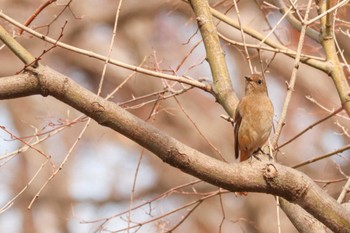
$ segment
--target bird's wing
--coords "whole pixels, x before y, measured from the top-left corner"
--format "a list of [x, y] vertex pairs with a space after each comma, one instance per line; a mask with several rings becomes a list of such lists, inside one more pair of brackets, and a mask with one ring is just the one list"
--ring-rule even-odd
[[241, 124], [242, 118], [242, 116], [240, 112], [240, 105], [238, 105], [236, 109], [235, 114], [234, 123], [235, 121], [234, 130], [234, 141], [235, 149], [234, 147], [235, 153], [235, 158], [237, 159], [239, 156], [239, 149], [238, 144], [239, 146], [238, 137], [238, 132]]

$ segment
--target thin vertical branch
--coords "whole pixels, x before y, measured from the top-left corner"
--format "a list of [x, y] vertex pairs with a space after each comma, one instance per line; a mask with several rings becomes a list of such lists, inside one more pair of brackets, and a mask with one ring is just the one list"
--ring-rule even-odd
[[309, 0], [304, 19], [302, 23], [301, 33], [300, 36], [298, 45], [297, 52], [294, 62], [294, 65], [291, 77], [287, 87], [287, 92], [284, 103], [281, 115], [278, 122], [272, 141], [272, 144], [275, 149], [277, 146], [278, 140], [281, 134], [283, 126], [284, 126], [290, 101], [293, 93], [296, 80], [297, 72], [298, 72], [301, 54], [304, 43], [305, 36], [306, 30], [308, 25], [304, 23], [307, 21], [309, 14], [311, 6], [312, 1], [310, 0]]
[[119, 1], [115, 18], [114, 26], [111, 41], [109, 47], [109, 51], [104, 64], [98, 89], [97, 95], [100, 95], [106, 72], [109, 62], [111, 54], [115, 40], [117, 29], [119, 16], [121, 5], [123, 1], [121, 0], [119, 0]]
[[138, 176], [141, 163], [142, 159], [143, 159], [144, 151], [145, 150], [143, 147], [137, 164], [137, 165], [133, 182], [130, 197], [129, 209], [127, 219], [128, 219], [127, 224], [127, 232], [129, 233], [131, 224], [131, 212], [133, 208], [133, 204], [134, 200], [135, 192], [137, 177]]
[[236, 0], [232, 0], [234, 4], [235, 10], [237, 14], [237, 17], [240, 28], [240, 31], [244, 48], [246, 54], [246, 58], [248, 62], [251, 74], [254, 72], [253, 69], [249, 53], [246, 45], [245, 34], [243, 30], [243, 28], [239, 11]]

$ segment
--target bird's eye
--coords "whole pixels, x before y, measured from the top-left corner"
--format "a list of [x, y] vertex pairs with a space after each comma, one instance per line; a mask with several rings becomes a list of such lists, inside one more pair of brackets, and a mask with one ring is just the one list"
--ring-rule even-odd
[[257, 82], [259, 85], [262, 84], [262, 80], [258, 80], [258, 82]]

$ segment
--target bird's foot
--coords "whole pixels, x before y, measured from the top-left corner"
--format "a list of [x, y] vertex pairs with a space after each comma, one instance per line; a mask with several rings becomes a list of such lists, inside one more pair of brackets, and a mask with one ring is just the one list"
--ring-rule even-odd
[[252, 160], [253, 157], [259, 161], [261, 161], [261, 160], [258, 155], [260, 154], [258, 153], [256, 153], [254, 152], [251, 157]]
[[253, 156], [257, 159], [261, 161], [261, 159], [256, 156], [260, 154], [261, 151], [261, 154], [266, 155], [268, 156], [269, 160], [273, 160], [274, 159], [271, 155], [271, 154], [264, 151], [263, 149], [259, 148], [258, 149], [258, 150], [253, 153]]

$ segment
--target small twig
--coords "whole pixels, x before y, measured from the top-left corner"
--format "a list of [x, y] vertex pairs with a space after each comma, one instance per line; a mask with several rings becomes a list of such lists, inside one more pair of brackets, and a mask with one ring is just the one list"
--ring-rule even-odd
[[202, 203], [204, 200], [209, 199], [220, 194], [224, 193], [228, 193], [228, 191], [223, 191], [217, 190], [219, 191], [212, 192], [209, 194], [199, 199], [195, 200], [177, 208], [170, 211], [160, 216], [155, 217], [149, 220], [144, 221], [140, 223], [136, 223], [132, 226], [116, 230], [115, 233], [119, 232], [123, 232], [129, 229], [133, 229], [136, 228], [141, 227], [152, 222], [154, 222], [172, 214], [173, 214], [181, 210], [189, 207], [193, 205], [197, 205], [198, 203]]
[[[256, 44], [251, 44], [247, 43], [245, 44], [247, 47], [252, 48], [254, 48], [271, 52], [284, 54], [292, 58], [295, 58], [296, 54], [297, 53], [293, 50], [289, 48], [285, 47], [281, 48], [269, 47]], [[222, 34], [220, 33], [218, 33], [219, 37], [224, 40], [230, 44], [239, 46], [243, 47], [244, 45], [244, 44], [240, 42], [234, 41], [228, 38]], [[321, 61], [325, 62], [327, 60], [324, 58], [315, 56], [304, 54], [302, 52], [301, 57], [303, 59], [312, 59]]]
[[40, 197], [39, 196], [44, 189], [51, 180], [61, 171], [68, 160], [73, 151], [73, 150], [77, 144], [81, 139], [83, 135], [88, 127], [91, 121], [91, 118], [89, 118], [84, 127], [80, 133], [78, 137], [70, 148], [66, 155], [64, 159], [61, 163], [60, 165], [52, 174], [41, 187], [31, 201], [28, 207], [30, 210], [35, 201], [36, 200]]
[[277, 227], [278, 233], [281, 233], [281, 227], [280, 212], [280, 203], [279, 196], [276, 196], [276, 204], [277, 220]]
[[177, 98], [174, 95], [174, 98], [176, 102], [180, 108], [183, 113], [184, 113], [186, 117], [191, 123], [195, 128], [196, 130], [199, 134], [209, 145], [217, 154], [223, 161], [227, 162], [227, 161], [222, 154], [218, 148], [203, 134], [197, 125], [191, 118], [187, 113]]
[[[23, 25], [25, 26], [29, 26], [34, 19], [47, 7], [54, 2], [58, 1], [56, 0], [49, 0], [45, 2], [39, 6], [31, 16], [27, 19]], [[19, 35], [21, 35], [23, 33], [23, 29], [20, 29], [19, 31]]]
[[110, 59], [114, 44], [117, 31], [118, 22], [121, 5], [123, 1], [121, 0], [119, 0], [119, 1], [116, 14], [115, 17], [114, 25], [111, 39], [109, 47], [108, 54], [104, 62], [104, 64], [100, 80], [97, 93], [98, 97], [101, 93], [103, 84], [108, 65]]
[[[129, 70], [134, 71], [154, 77], [158, 78], [162, 78], [175, 81], [193, 86], [199, 88], [208, 92], [212, 92], [212, 87], [208, 84], [202, 83], [194, 79], [191, 79], [180, 76], [176, 76], [163, 73], [157, 72], [128, 64], [112, 59], [107, 59], [107, 57], [99, 54], [69, 45], [62, 42], [57, 42], [56, 40], [37, 32], [36, 31], [24, 26], [2, 12], [0, 10], [0, 17], [12, 24], [20, 28], [34, 36], [45, 41], [50, 43], [55, 44], [59, 47], [66, 49], [73, 52], [95, 58], [95, 59], [104, 61], [108, 60], [108, 63], [124, 68]], [[25, 62], [25, 64], [29, 64], [36, 60], [30, 55], [33, 59], [28, 62], [29, 63]], [[1, 24], [0, 27], [0, 39], [2, 39], [1, 36]]]
[[[117, 91], [121, 88], [133, 77], [138, 73], [135, 71], [134, 71], [126, 77], [114, 90], [107, 95], [106, 99], [108, 99], [112, 98]], [[146, 60], [145, 57], [140, 64], [139, 67], [143, 67], [142, 66]]]
[[185, 62], [190, 56], [193, 52], [203, 41], [201, 40], [199, 40], [190, 50], [186, 56], [181, 60], [177, 66], [176, 65], [175, 72], [176, 72], [180, 69]]
[[342, 203], [344, 199], [346, 194], [349, 190], [350, 184], [350, 177], [348, 177], [348, 179], [341, 192], [337, 200], [338, 203]]
[[[55, 135], [61, 131], [78, 123], [86, 121], [85, 116], [80, 116], [69, 122], [65, 124], [61, 124], [55, 128], [43, 132], [39, 132], [33, 135], [20, 137], [23, 140], [28, 138], [32, 138], [36, 137], [37, 139], [36, 141], [30, 144], [33, 147], [38, 144]], [[0, 156], [0, 160], [2, 160], [16, 155], [24, 152], [31, 148], [31, 147], [26, 145], [12, 152], [6, 154], [2, 156]], [[40, 138], [38, 136], [42, 136], [45, 135], [44, 137]]]
[[223, 195], [219, 194], [220, 208], [222, 215], [222, 219], [219, 226], [219, 233], [222, 233], [222, 228], [225, 221], [226, 217], [224, 206], [222, 196]]
[[128, 223], [128, 227], [127, 232], [129, 232], [131, 221], [131, 214], [133, 206], [134, 199], [135, 193], [136, 183], [139, 172], [140, 167], [141, 163], [144, 153], [145, 148], [142, 148], [140, 156], [138, 160], [137, 166], [136, 168], [135, 175], [133, 181], [132, 188], [130, 196], [129, 210], [127, 218], [128, 218], [127, 225]]
[[48, 161], [47, 159], [44, 163], [42, 163], [40, 167], [34, 175], [29, 181], [22, 189], [21, 191], [20, 191], [9, 201], [0, 209], [0, 214], [1, 214], [11, 207], [13, 205], [15, 200], [29, 187], [39, 174], [45, 166]]
[[229, 116], [225, 115], [220, 115], [220, 117], [229, 122], [233, 124], [234, 123], [234, 119]]
[[[298, 1], [288, 1], [290, 2], [292, 9], [294, 9], [299, 19], [295, 18], [293, 14], [289, 11], [291, 8], [287, 8], [283, 0], [274, 0], [275, 4], [278, 6], [279, 10], [282, 14], [288, 13], [286, 18], [287, 18], [288, 21], [296, 30], [300, 31], [302, 26], [301, 19], [302, 21], [302, 18], [299, 12], [299, 11], [295, 5], [295, 3]], [[307, 35], [311, 38], [317, 42], [320, 42], [320, 37], [319, 32], [311, 28], [307, 28], [306, 31], [306, 35]]]
[[[203, 201], [200, 201], [194, 205], [186, 214], [185, 216], [182, 216], [182, 218], [177, 224], [167, 231], [168, 232], [172, 232], [184, 222], [194, 211], [200, 204], [202, 204]], [[219, 194], [220, 196], [222, 195], [220, 194]]]
[[348, 0], [344, 0], [340, 2], [339, 2], [335, 5], [329, 9], [328, 9], [312, 19], [307, 21], [306, 24], [308, 24], [308, 25], [313, 23], [321, 18], [327, 14], [332, 12], [345, 5], [350, 1]]
[[319, 156], [315, 157], [300, 163], [296, 164], [290, 167], [294, 168], [298, 168], [311, 163], [318, 161], [331, 156], [336, 154], [341, 153], [349, 149], [350, 149], [350, 145], [347, 145], [335, 151]]
[[63, 37], [63, 33], [66, 26], [68, 22], [67, 19], [64, 23], [64, 24], [61, 28], [61, 32], [57, 39], [56, 38], [56, 43], [52, 45], [49, 49], [44, 49], [42, 52], [35, 60], [32, 64], [26, 65], [25, 66], [23, 69], [18, 72], [19, 73], [20, 73], [26, 69], [27, 67], [32, 66], [39, 62], [45, 54], [46, 54], [52, 50], [57, 47], [57, 42]]
[[[73, 0], [69, 0], [69, 2], [65, 3], [63, 9], [61, 9], [59, 13], [56, 15], [55, 16], [50, 22], [45, 25], [34, 27], [33, 28], [33, 29], [37, 29], [47, 27], [47, 30], [46, 35], [48, 35], [50, 31], [50, 26], [56, 21], [60, 18], [67, 8], [69, 9], [74, 17], [77, 18], [70, 7], [70, 5]], [[26, 24], [25, 26], [27, 26]], [[22, 30], [23, 32], [23, 29]]]
[[342, 111], [344, 109], [341, 107], [339, 108], [329, 115], [310, 125], [299, 133], [287, 141], [285, 142], [281, 145], [276, 148], [279, 149], [280, 149], [296, 139], [305, 133], [309, 130], [310, 130], [317, 125], [325, 121], [335, 115]]
[[[293, 92], [294, 86], [296, 81], [297, 73], [299, 69], [302, 48], [303, 48], [306, 30], [307, 28], [307, 24], [303, 24], [301, 30], [299, 41], [297, 49], [297, 54], [295, 58], [294, 65], [290, 80], [289, 85], [292, 88], [287, 91], [287, 92], [283, 106], [283, 108], [278, 122], [275, 133], [273, 137], [272, 142], [273, 147], [277, 147], [277, 144], [282, 131], [287, 114], [287, 112], [289, 105]], [[306, 21], [308, 18], [311, 7], [311, 5], [312, 1], [310, 0], [308, 2], [307, 10], [306, 8], [305, 16], [304, 20]]]
[[278, 21], [276, 24], [269, 32], [259, 43], [260, 46], [262, 46], [265, 42], [267, 38], [269, 38], [272, 33], [274, 33], [277, 28], [281, 23], [288, 15], [292, 9], [292, 5], [291, 8], [290, 6], [283, 15]]
[[[152, 203], [163, 198], [171, 195], [172, 194], [177, 192], [177, 190], [183, 189], [183, 188], [195, 185], [196, 184], [204, 182], [201, 180], [195, 180], [185, 184], [179, 185], [170, 189], [154, 198], [150, 200], [144, 202], [132, 208], [132, 211], [138, 209], [139, 209], [145, 206], [151, 206], [151, 202]], [[97, 219], [89, 221], [81, 221], [81, 223], [92, 223], [105, 222], [110, 220], [111, 219], [120, 217], [123, 215], [127, 214], [129, 212], [129, 208], [128, 210], [124, 211], [108, 217]]]
[[350, 135], [348, 131], [348, 128], [342, 125], [337, 121], [333, 123], [338, 126], [343, 132], [341, 135], [345, 135], [346, 137], [350, 138]]
[[[301, 57], [300, 61], [313, 67], [322, 71], [328, 72], [331, 68], [331, 64], [329, 62], [325, 62], [313, 59], [309, 59]], [[235, 28], [239, 29], [239, 24], [235, 21], [218, 11], [212, 8], [210, 8], [212, 15], [218, 19]], [[266, 37], [262, 35], [262, 34], [255, 30], [249, 27], [243, 27], [245, 34], [249, 35], [259, 41]], [[271, 39], [266, 39], [264, 43], [274, 48], [276, 48], [282, 50], [289, 50], [288, 48], [275, 41]]]
[[[318, 106], [318, 107], [327, 112], [331, 114], [332, 112], [333, 114], [334, 109], [330, 109], [326, 107], [321, 104], [311, 96], [306, 96], [306, 100], [307, 99]], [[350, 120], [350, 118], [346, 116], [342, 115], [338, 115], [336, 116], [346, 120]]]
[[233, 0], [234, 7], [236, 12], [239, 25], [242, 41], [243, 43], [246, 56], [246, 58], [248, 62], [251, 74], [252, 72], [253, 74], [253, 69], [251, 59], [246, 45], [245, 34], [243, 30], [243, 28], [241, 20], [239, 11], [236, 0]]
[[51, 160], [51, 156], [44, 153], [38, 149], [33, 146], [22, 139], [16, 136], [8, 130], [7, 130], [5, 126], [1, 126], [0, 124], [0, 129], [1, 129], [11, 136], [13, 138], [21, 142], [27, 146], [34, 150], [45, 157], [48, 161], [50, 161], [53, 168], [55, 168], [55, 166]]
[[325, 180], [313, 179], [314, 182], [319, 183], [331, 184], [332, 183], [342, 182], [348, 179], [346, 178], [337, 178], [339, 179]]

